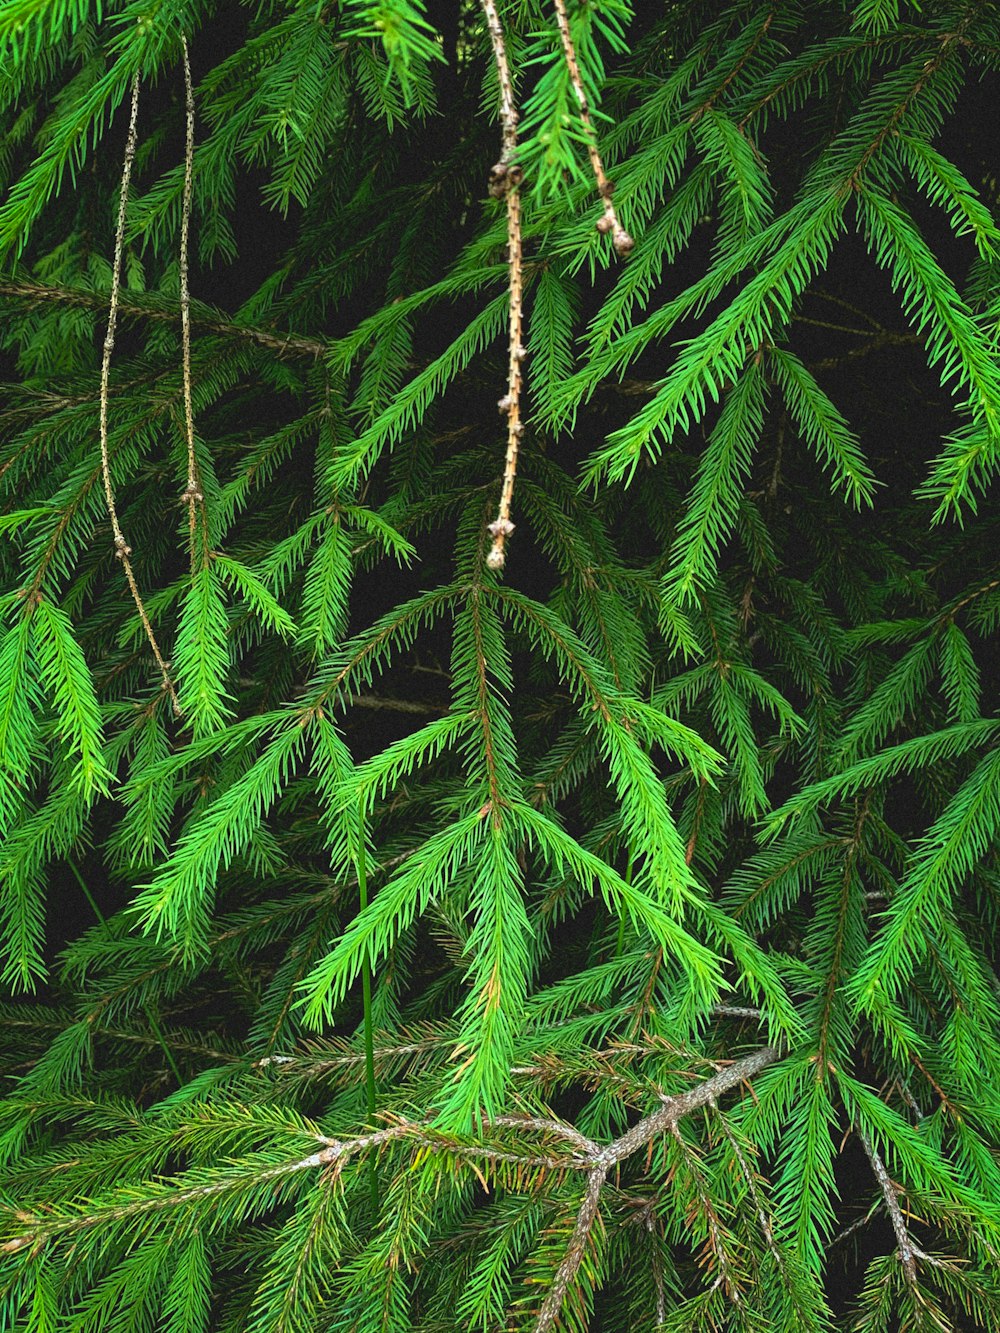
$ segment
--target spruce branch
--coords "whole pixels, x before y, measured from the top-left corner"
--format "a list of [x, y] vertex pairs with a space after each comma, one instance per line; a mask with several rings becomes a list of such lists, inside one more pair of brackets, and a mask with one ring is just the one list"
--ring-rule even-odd
[[566, 64], [578, 105], [581, 120], [585, 128], [587, 149], [598, 193], [603, 205], [603, 215], [596, 225], [600, 234], [611, 234], [614, 250], [621, 259], [627, 257], [635, 247], [635, 241], [621, 223], [613, 202], [614, 185], [607, 177], [598, 145], [594, 127], [571, 33], [565, 0], [553, 0]]
[[[233, 340], [251, 342], [275, 352], [279, 359], [297, 357], [316, 360], [326, 355], [329, 349], [327, 343], [285, 331], [274, 331], [236, 323], [214, 308], [189, 298], [190, 326]], [[103, 292], [65, 284], [44, 283], [28, 276], [0, 278], [0, 297], [28, 308], [56, 304], [85, 309], [102, 310], [108, 309], [108, 296]], [[175, 303], [154, 292], [129, 292], [118, 296], [118, 311], [122, 316], [174, 324], [181, 318]]]
[[743, 1296], [739, 1285], [735, 1257], [727, 1248], [727, 1232], [703, 1169], [693, 1148], [684, 1138], [676, 1122], [669, 1127], [669, 1132], [686, 1167], [697, 1204], [707, 1232], [707, 1243], [718, 1272], [709, 1290], [723, 1289], [728, 1300], [738, 1307], [744, 1304]]
[[115, 338], [129, 185], [137, 143], [137, 121], [139, 97], [139, 76], [138, 71], [132, 80], [130, 114], [121, 182], [113, 264], [108, 323], [103, 349], [100, 389], [100, 413], [99, 418], [101, 465], [105, 497], [112, 528], [116, 557], [121, 561], [136, 608], [161, 675], [163, 688], [170, 698], [175, 714], [180, 712], [177, 694], [140, 593], [131, 561], [132, 549], [125, 540], [119, 521], [110, 469], [108, 437], [108, 410], [110, 367]]
[[[1000, 187], [946, 156], [957, 142], [988, 161], [981, 115], [1000, 80], [1000, 14], [993, 5], [899, 6], [896, 0], [637, 6], [630, 0], [485, 0], [448, 9], [441, 37], [424, 24], [428, 0], [358, 0], [260, 11], [250, 34], [222, 21], [219, 61], [191, 88], [191, 27], [90, 25], [76, 0], [50, 33], [43, 0], [11, 0], [4, 41], [11, 188], [0, 231], [26, 264], [0, 281], [8, 402], [0, 421], [0, 798], [0, 974], [30, 984], [67, 924], [46, 908], [82, 851], [99, 911], [137, 895], [148, 933], [130, 932], [128, 907], [69, 942], [45, 1003], [0, 1007], [0, 1049], [19, 1081], [0, 1102], [0, 1309], [11, 1326], [226, 1328], [312, 1333], [332, 1317], [346, 1328], [666, 1327], [831, 1329], [844, 1280], [859, 1294], [858, 1329], [953, 1321], [998, 1329], [1000, 1006], [992, 939], [999, 914], [1000, 726], [990, 647], [1000, 623], [997, 515], [987, 502], [1000, 458]], [[112, 279], [87, 220], [119, 209], [119, 173], [85, 169], [109, 125], [125, 127], [134, 73], [177, 82], [134, 147], [133, 182], [183, 138], [147, 188], [131, 184], [113, 300], [115, 373], [97, 374]], [[106, 480], [189, 730], [176, 735], [148, 644], [107, 545]], [[199, 248], [227, 291], [247, 224], [268, 244], [253, 292], [231, 314], [196, 299]], [[541, 559], [524, 596], [483, 562], [506, 552], [513, 492]], [[839, 1249], [838, 1193], [849, 1218], [888, 1221], [878, 1259]], [[728, 1093], [699, 1094], [748, 1050], [794, 1050]], [[641, 245], [616, 262], [606, 167]], [[871, 1188], [849, 1171], [840, 1118], [866, 1136]], [[492, 120], [503, 133], [484, 216], [469, 203], [488, 155]], [[461, 37], [477, 19], [492, 116]], [[841, 502], [874, 499], [881, 519], [865, 526]]]
[[494, 0], [481, 0], [488, 27], [500, 89], [502, 142], [500, 158], [490, 172], [489, 189], [494, 198], [505, 198], [507, 221], [507, 246], [509, 313], [508, 375], [506, 394], [498, 401], [498, 408], [507, 417], [507, 444], [502, 486], [497, 518], [487, 527], [494, 539], [486, 560], [489, 569], [498, 570], [504, 567], [506, 540], [515, 528], [510, 516], [520, 442], [524, 428], [520, 416], [521, 407], [522, 365], [526, 352], [522, 339], [523, 307], [521, 213], [520, 185], [524, 175], [516, 160], [518, 115], [503, 31]]
[[855, 167], [841, 185], [840, 190], [845, 194], [860, 190], [869, 165], [876, 161], [880, 152], [893, 135], [897, 134], [911, 106], [940, 73], [955, 50], [965, 42], [965, 34], [974, 20], [974, 11], [970, 10], [954, 30], [941, 34], [938, 39], [936, 55], [929, 58], [921, 65], [918, 75], [901, 100], [893, 108], [889, 117], [863, 151]]
[[784, 1257], [775, 1242], [772, 1223], [764, 1200], [761, 1195], [754, 1172], [743, 1150], [724, 1113], [720, 1110], [714, 1097], [710, 1104], [738, 1165], [754, 1207], [763, 1238], [779, 1269], [784, 1270], [785, 1266]]

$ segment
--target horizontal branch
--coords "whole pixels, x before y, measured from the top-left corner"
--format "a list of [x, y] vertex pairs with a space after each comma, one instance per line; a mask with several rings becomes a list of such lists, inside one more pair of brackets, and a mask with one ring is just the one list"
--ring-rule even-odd
[[[545, 1304], [536, 1333], [552, 1327], [566, 1292], [578, 1269], [589, 1232], [598, 1211], [601, 1190], [610, 1170], [691, 1112], [715, 1102], [716, 1097], [754, 1076], [780, 1057], [779, 1047], [767, 1046], [735, 1062], [684, 1093], [664, 1099], [662, 1107], [603, 1148], [563, 1121], [536, 1116], [503, 1116], [484, 1124], [484, 1131], [509, 1129], [538, 1132], [566, 1143], [572, 1152], [510, 1150], [498, 1144], [461, 1142], [435, 1130], [429, 1122], [400, 1121], [348, 1140], [316, 1135], [317, 1149], [308, 1155], [254, 1172], [245, 1165], [214, 1180], [180, 1188], [148, 1197], [111, 1200], [81, 1214], [54, 1216], [19, 1214], [25, 1230], [0, 1245], [0, 1253], [10, 1253], [97, 1226], [196, 1202], [268, 1179], [281, 1180], [310, 1169], [332, 1169], [338, 1175], [352, 1158], [405, 1139], [421, 1148], [490, 1163], [541, 1167], [550, 1171], [585, 1170], [589, 1181], [572, 1240]], [[256, 1062], [256, 1067], [281, 1062], [278, 1056]]]
[[[324, 342], [289, 333], [275, 332], [238, 324], [203, 303], [191, 302], [191, 324], [222, 336], [243, 339], [274, 350], [281, 356], [322, 357], [328, 349]], [[108, 295], [101, 291], [78, 287], [47, 284], [25, 279], [0, 279], [0, 298], [18, 302], [31, 306], [52, 303], [81, 307], [105, 313], [108, 307]], [[118, 297], [118, 311], [122, 315], [181, 324], [181, 308], [158, 294], [127, 292]]]
[[775, 1062], [783, 1052], [777, 1046], [767, 1046], [734, 1062], [686, 1092], [665, 1099], [661, 1108], [641, 1121], [602, 1150], [597, 1161], [609, 1169], [633, 1154], [657, 1136], [671, 1129], [679, 1120], [704, 1106], [711, 1104], [718, 1096], [748, 1080]]

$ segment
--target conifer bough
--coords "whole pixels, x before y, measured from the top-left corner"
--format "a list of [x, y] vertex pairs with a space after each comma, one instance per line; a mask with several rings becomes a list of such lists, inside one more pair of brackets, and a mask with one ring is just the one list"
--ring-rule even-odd
[[401, 1333], [997, 1330], [1000, 1326], [999, 722], [997, 714], [1000, 197], [990, 116], [1000, 84], [1000, 20], [995, 5], [894, 0], [637, 6], [622, 0], [324, 0], [318, 4], [149, 8], [12, 0], [2, 11], [0, 510], [0, 959], [4, 1096], [0, 1106], [0, 1328], [81, 1333]]

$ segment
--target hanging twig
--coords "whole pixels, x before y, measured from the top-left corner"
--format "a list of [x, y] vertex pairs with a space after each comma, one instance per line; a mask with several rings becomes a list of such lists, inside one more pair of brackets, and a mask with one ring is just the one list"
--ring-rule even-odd
[[[366, 955], [362, 964], [363, 1032], [365, 1056], [365, 1069], [366, 1097], [369, 1120], [374, 1121], [376, 1109], [376, 1093], [374, 1057], [372, 1003], [372, 972], [370, 956]], [[368, 906], [367, 865], [364, 807], [363, 801], [359, 813], [355, 859], [359, 891], [360, 912], [364, 912]], [[369, 1158], [370, 1196], [373, 1223], [378, 1218], [379, 1206], [379, 1189], [377, 1171], [374, 1157]]]
[[187, 487], [181, 498], [188, 506], [190, 546], [192, 569], [195, 564], [195, 540], [197, 516], [200, 505], [203, 530], [205, 526], [204, 499], [195, 450], [194, 425], [191, 384], [191, 332], [188, 260], [188, 243], [193, 175], [194, 133], [194, 100], [187, 40], [183, 35], [181, 39], [185, 94], [186, 127], [185, 142], [185, 164], [181, 216], [179, 262], [179, 282], [181, 311], [183, 388], [187, 458]]
[[602, 201], [604, 212], [597, 224], [597, 230], [603, 234], [611, 234], [614, 248], [619, 257], [624, 258], [634, 249], [635, 241], [621, 223], [613, 203], [614, 185], [607, 177], [597, 144], [596, 136], [570, 30], [569, 22], [564, 0], [554, 0], [555, 9], [567, 68], [575, 93], [586, 134], [587, 147], [598, 193]]
[[135, 605], [162, 678], [163, 688], [170, 697], [175, 713], [180, 711], [176, 692], [139, 591], [131, 561], [132, 550], [125, 540], [119, 521], [110, 470], [108, 435], [108, 412], [110, 365], [114, 344], [118, 308], [128, 192], [137, 139], [136, 131], [139, 93], [139, 76], [137, 72], [132, 82], [130, 118], [122, 174], [112, 274], [108, 326], [104, 342], [101, 376], [99, 426], [102, 474], [107, 508], [111, 522], [116, 557], [121, 561]]
[[502, 136], [501, 157], [490, 171], [489, 192], [496, 198], [506, 200], [509, 301], [509, 348], [507, 392], [497, 405], [507, 417], [508, 428], [504, 475], [497, 517], [487, 528], [493, 536], [493, 544], [487, 556], [487, 565], [496, 571], [504, 566], [506, 538], [515, 530], [510, 516], [519, 445], [523, 427], [520, 418], [521, 366], [526, 353], [522, 341], [522, 263], [520, 185], [524, 175], [516, 160], [518, 119], [503, 33], [494, 0], [481, 0], [492, 44], [500, 91]]

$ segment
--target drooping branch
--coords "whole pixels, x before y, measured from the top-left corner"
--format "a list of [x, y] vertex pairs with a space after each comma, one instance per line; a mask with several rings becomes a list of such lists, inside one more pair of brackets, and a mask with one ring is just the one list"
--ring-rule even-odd
[[111, 522], [116, 557], [121, 561], [135, 605], [162, 678], [163, 689], [169, 695], [175, 712], [179, 712], [178, 697], [142, 599], [131, 562], [132, 551], [125, 539], [120, 525], [110, 470], [108, 434], [108, 412], [110, 365], [115, 340], [128, 192], [137, 141], [137, 123], [139, 92], [139, 77], [137, 72], [132, 83], [130, 116], [122, 174], [112, 273], [108, 325], [103, 348], [100, 388], [99, 426], [102, 475], [107, 508]]
[[503, 32], [494, 0], [481, 0], [490, 36], [500, 91], [502, 139], [501, 157], [490, 172], [489, 191], [495, 198], [505, 198], [507, 214], [507, 246], [509, 305], [508, 389], [497, 405], [507, 418], [507, 445], [503, 480], [497, 518], [487, 527], [494, 539], [486, 560], [490, 569], [499, 570], [504, 566], [506, 538], [515, 530], [510, 517], [520, 440], [523, 430], [520, 414], [522, 363], [526, 354], [522, 340], [523, 294], [520, 185], [524, 175], [516, 160], [518, 118]]
[[[484, 1133], [508, 1130], [540, 1133], [550, 1141], [535, 1148], [497, 1143], [464, 1141], [436, 1130], [429, 1121], [397, 1120], [378, 1130], [345, 1139], [315, 1134], [316, 1151], [255, 1172], [242, 1167], [238, 1173], [223, 1173], [219, 1179], [190, 1186], [180, 1177], [175, 1188], [148, 1198], [113, 1199], [81, 1213], [46, 1216], [21, 1213], [24, 1229], [0, 1245], [0, 1252], [11, 1253], [114, 1220], [121, 1220], [190, 1204], [231, 1191], [242, 1181], [255, 1185], [266, 1179], [282, 1180], [308, 1170], [331, 1170], [338, 1176], [352, 1159], [378, 1150], [393, 1142], [406, 1141], [421, 1149], [449, 1154], [456, 1159], [556, 1171], [585, 1171], [587, 1183], [570, 1244], [540, 1311], [534, 1333], [544, 1333], [554, 1327], [566, 1294], [579, 1269], [599, 1210], [602, 1189], [611, 1170], [663, 1133], [673, 1131], [681, 1118], [715, 1102], [720, 1095], [753, 1077], [781, 1057], [781, 1049], [769, 1045], [738, 1060], [682, 1094], [664, 1098], [662, 1107], [603, 1148], [564, 1122], [540, 1116], [502, 1116], [483, 1124]], [[282, 1057], [267, 1057], [254, 1067], [276, 1064]], [[551, 1141], [561, 1141], [570, 1151], [559, 1151]]]

